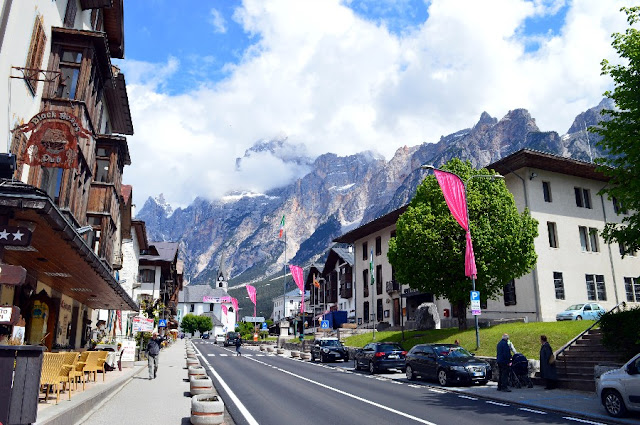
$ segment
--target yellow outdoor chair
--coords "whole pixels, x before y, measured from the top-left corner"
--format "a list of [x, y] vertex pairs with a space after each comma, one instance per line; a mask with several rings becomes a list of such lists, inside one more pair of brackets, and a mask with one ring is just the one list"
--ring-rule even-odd
[[66, 352], [65, 355], [65, 359], [63, 371], [61, 376], [66, 379], [65, 386], [67, 382], [69, 385], [69, 399], [71, 396], [71, 392], [73, 389], [72, 385], [75, 383], [75, 388], [77, 391], [76, 374], [76, 369], [79, 357], [79, 352]]
[[76, 366], [75, 371], [73, 371], [74, 382], [77, 389], [77, 379], [81, 379], [83, 391], [85, 390], [85, 381], [86, 383], [85, 374], [85, 370], [88, 354], [89, 356], [90, 351], [85, 351], [80, 353]]
[[99, 351], [90, 351], [86, 359], [86, 362], [83, 371], [83, 373], [87, 374], [87, 380], [91, 374], [93, 374], [93, 381], [96, 382], [98, 366]]
[[100, 351], [99, 354], [97, 364], [97, 368], [96, 372], [101, 372], [103, 377], [103, 383], [105, 379], [106, 370], [105, 369], [106, 360], [109, 353], [108, 351]]
[[52, 387], [55, 387], [56, 391], [56, 404], [59, 402], [59, 396], [60, 386], [65, 380], [61, 377], [64, 367], [65, 353], [51, 353], [45, 352], [43, 355], [43, 359], [40, 383], [40, 389], [44, 390], [46, 386], [44, 402], [47, 402]]

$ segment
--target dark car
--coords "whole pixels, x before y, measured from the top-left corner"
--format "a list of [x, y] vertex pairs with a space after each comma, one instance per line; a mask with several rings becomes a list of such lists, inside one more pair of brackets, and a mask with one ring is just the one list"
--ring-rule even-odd
[[418, 376], [429, 379], [435, 379], [443, 386], [455, 383], [465, 384], [478, 383], [485, 386], [491, 376], [491, 367], [488, 362], [476, 358], [464, 348], [454, 344], [421, 344], [413, 347], [406, 356], [406, 375], [408, 380], [413, 380]]
[[348, 351], [337, 338], [323, 338], [315, 340], [311, 350], [311, 360], [314, 361], [319, 358], [322, 363], [330, 361], [341, 360], [348, 361], [349, 357]]
[[398, 343], [379, 342], [367, 344], [364, 348], [356, 350], [354, 357], [354, 367], [357, 371], [362, 368], [366, 369], [372, 374], [378, 371], [393, 369], [401, 369], [404, 373], [405, 367], [405, 356], [407, 353]]
[[204, 332], [203, 334], [202, 332], [201, 339], [208, 339], [210, 338], [210, 334], [208, 332]]
[[240, 339], [240, 333], [238, 332], [227, 332], [225, 336], [224, 344], [223, 342], [224, 347], [231, 346], [235, 346], [236, 342], [236, 340]]

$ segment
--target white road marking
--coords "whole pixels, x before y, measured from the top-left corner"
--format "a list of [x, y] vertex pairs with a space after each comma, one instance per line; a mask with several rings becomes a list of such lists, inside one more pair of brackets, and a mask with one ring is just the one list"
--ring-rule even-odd
[[571, 417], [563, 417], [563, 419], [574, 421], [578, 422], [583, 423], [594, 425], [605, 425], [605, 424], [598, 422], [591, 421], [577, 418]]
[[519, 410], [525, 411], [533, 413], [546, 415], [548, 413], [546, 412], [540, 411], [532, 409], [526, 408], [519, 408]]
[[[332, 387], [312, 380], [295, 374], [286, 370], [280, 368], [276, 368], [281, 372], [296, 378], [310, 383], [335, 392], [362, 402], [382, 409], [426, 425], [436, 425], [435, 423], [425, 420], [395, 409], [383, 405], [363, 398]], [[258, 360], [250, 359], [252, 361], [268, 366], [268, 364]]]
[[435, 393], [442, 394], [446, 393], [446, 391], [441, 390], [433, 388], [426, 388], [430, 391]]
[[403, 385], [403, 383], [395, 380], [391, 380], [391, 383], [401, 385]]
[[478, 398], [472, 397], [471, 396], [459, 395], [458, 397], [460, 398], [472, 400], [478, 400]]
[[219, 354], [219, 356], [224, 357], [228, 356], [228, 354]]
[[408, 386], [412, 388], [423, 388], [423, 386], [414, 384], [409, 384]]
[[214, 354], [207, 354], [207, 356], [215, 357], [214, 356], [216, 355]]
[[229, 396], [240, 412], [244, 417], [248, 424], [253, 425], [259, 425], [258, 421], [252, 416], [248, 410], [226, 383], [220, 376], [213, 368], [207, 360], [200, 354], [204, 362], [205, 362], [209, 369]]
[[501, 403], [493, 401], [486, 401], [487, 404], [491, 404], [499, 406], [507, 407], [511, 406], [509, 404]]

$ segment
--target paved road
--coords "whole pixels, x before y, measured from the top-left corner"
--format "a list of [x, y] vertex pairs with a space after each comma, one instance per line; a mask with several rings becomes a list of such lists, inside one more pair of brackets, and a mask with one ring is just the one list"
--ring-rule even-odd
[[561, 415], [460, 394], [451, 393], [427, 384], [410, 382], [405, 379], [390, 379], [391, 374], [371, 375], [364, 372], [353, 372], [352, 363], [337, 363], [329, 365], [301, 361], [243, 348], [244, 356], [236, 357], [234, 348], [224, 348], [205, 341], [196, 342], [196, 347], [202, 354], [203, 362], [208, 364], [219, 391], [236, 424], [330, 424], [339, 423], [362, 424], [452, 424], [460, 425], [529, 423], [560, 424], [580, 423], [566, 419]]

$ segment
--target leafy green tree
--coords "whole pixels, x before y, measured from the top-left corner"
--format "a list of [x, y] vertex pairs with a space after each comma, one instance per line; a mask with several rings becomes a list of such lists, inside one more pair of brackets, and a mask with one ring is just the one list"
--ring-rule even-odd
[[181, 323], [181, 329], [186, 333], [194, 334], [198, 328], [198, 316], [191, 314], [187, 314], [182, 318]]
[[[470, 303], [471, 279], [465, 276], [464, 268], [465, 242], [465, 232], [451, 215], [435, 176], [429, 174], [421, 184], [407, 209], [399, 218], [396, 224], [396, 237], [390, 240], [388, 257], [397, 278], [400, 282], [418, 290], [448, 299], [460, 313], [458, 317], [460, 329], [466, 329], [466, 307]], [[482, 300], [494, 299], [501, 295], [505, 285], [513, 279], [524, 275], [532, 269], [537, 259], [534, 247], [534, 239], [538, 234], [537, 221], [531, 217], [528, 210], [519, 214], [513, 198], [502, 180], [486, 178], [475, 178], [467, 181], [467, 200], [471, 232], [477, 268], [476, 290], [480, 291]], [[465, 181], [473, 175], [491, 175], [486, 169], [474, 170], [469, 163], [454, 159], [441, 168], [455, 173]]]
[[213, 328], [213, 324], [211, 318], [206, 316], [196, 316], [196, 320], [197, 330], [201, 333], [203, 333], [209, 331]]
[[615, 86], [614, 91], [607, 91], [603, 94], [615, 102], [617, 110], [603, 110], [602, 113], [610, 115], [611, 121], [601, 121], [597, 127], [589, 129], [601, 135], [602, 139], [598, 144], [607, 154], [606, 158], [597, 158], [596, 162], [602, 166], [598, 168], [611, 178], [610, 183], [601, 193], [608, 194], [620, 207], [622, 211], [627, 211], [631, 214], [623, 216], [621, 223], [607, 223], [602, 231], [603, 238], [609, 243], [614, 241], [620, 244], [623, 254], [630, 254], [640, 249], [640, 160], [640, 99], [638, 95], [640, 84], [640, 30], [631, 27], [640, 20], [640, 7], [624, 7], [620, 10], [626, 13], [629, 26], [625, 33], [614, 33], [612, 46], [623, 60], [621, 64], [612, 64], [605, 60], [601, 61], [602, 75], [612, 76]]

